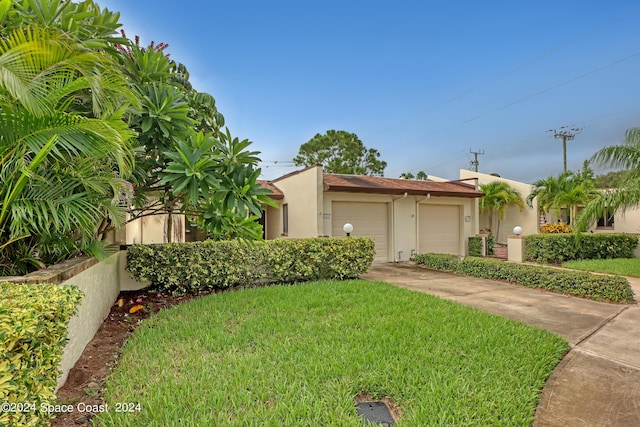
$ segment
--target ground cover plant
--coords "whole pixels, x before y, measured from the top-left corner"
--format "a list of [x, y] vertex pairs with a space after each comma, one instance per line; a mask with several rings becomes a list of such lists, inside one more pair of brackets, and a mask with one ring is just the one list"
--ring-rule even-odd
[[530, 426], [542, 386], [568, 347], [565, 341], [551, 333], [424, 294], [420, 294], [384, 283], [352, 280], [348, 281], [322, 281], [293, 286], [271, 286], [210, 295], [160, 312], [142, 324], [125, 345], [119, 364], [108, 381], [105, 394], [106, 403], [133, 402], [132, 413], [105, 412], [97, 416], [100, 426], [235, 425], [289, 425], [362, 426], [354, 407], [355, 396], [367, 392], [375, 398], [389, 397], [402, 413], [397, 425]]
[[640, 259], [636, 258], [617, 258], [619, 259], [596, 260], [587, 260], [571, 261], [563, 263], [562, 266], [568, 268], [587, 271], [614, 274], [622, 276], [636, 277], [640, 277]]

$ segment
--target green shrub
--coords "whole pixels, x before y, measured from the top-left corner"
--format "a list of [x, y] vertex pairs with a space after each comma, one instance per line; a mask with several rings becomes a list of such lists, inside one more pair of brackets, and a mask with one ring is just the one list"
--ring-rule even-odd
[[314, 280], [355, 278], [368, 270], [372, 263], [375, 252], [374, 242], [368, 238], [309, 238], [305, 239], [281, 239], [253, 242], [237, 240], [229, 241], [212, 241], [155, 245], [134, 245], [129, 248], [127, 258], [127, 268], [137, 280], [151, 282], [152, 289], [177, 293], [186, 293], [206, 290], [277, 283], [291, 283]]
[[487, 237], [487, 254], [490, 255], [494, 255], [495, 237], [492, 233], [488, 233], [490, 234]]
[[627, 234], [538, 234], [525, 236], [525, 260], [543, 263], [559, 263], [570, 260], [587, 259], [634, 258], [634, 248], [638, 245], [638, 237]]
[[13, 411], [0, 411], [0, 426], [48, 426], [50, 416], [45, 412], [40, 411], [42, 406], [53, 405], [56, 399], [55, 390], [60, 372], [59, 365], [67, 339], [67, 329], [68, 321], [75, 312], [78, 303], [82, 297], [82, 293], [76, 287], [45, 284], [30, 285], [5, 283], [0, 283], [0, 401], [16, 405]]
[[483, 255], [482, 252], [482, 237], [478, 236], [472, 236], [468, 238], [468, 242], [469, 254], [471, 256], [475, 256], [479, 257]]
[[455, 272], [460, 261], [460, 257], [456, 255], [448, 254], [427, 253], [425, 254], [420, 254], [416, 255], [411, 259], [416, 263], [425, 266], [429, 268], [444, 271]]
[[508, 263], [500, 260], [474, 257], [467, 257], [457, 265], [457, 273], [470, 276], [506, 281], [523, 285], [528, 287], [546, 289], [551, 291], [599, 300], [606, 300], [616, 302], [631, 302], [635, 299], [633, 292], [628, 282], [625, 278], [618, 276], [597, 275], [584, 272], [562, 270], [540, 266], [522, 264]]

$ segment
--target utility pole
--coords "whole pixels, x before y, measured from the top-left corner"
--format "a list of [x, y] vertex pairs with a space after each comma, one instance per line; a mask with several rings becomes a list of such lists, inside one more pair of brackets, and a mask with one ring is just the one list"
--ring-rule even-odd
[[567, 158], [566, 145], [567, 141], [573, 140], [577, 134], [581, 132], [584, 128], [571, 127], [563, 126], [558, 129], [551, 129], [547, 131], [552, 133], [554, 138], [562, 140], [563, 146], [563, 171], [566, 172], [567, 170]]
[[473, 168], [475, 172], [478, 172], [479, 161], [478, 160], [478, 155], [483, 155], [485, 154], [483, 149], [477, 152], [473, 152], [470, 148], [470, 153], [474, 155], [474, 161], [473, 159], [470, 163], [472, 169]]

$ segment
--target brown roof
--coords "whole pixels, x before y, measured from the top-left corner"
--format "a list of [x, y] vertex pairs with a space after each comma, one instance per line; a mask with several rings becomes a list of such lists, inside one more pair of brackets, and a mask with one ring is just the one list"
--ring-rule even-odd
[[256, 180], [256, 184], [257, 183], [264, 189], [271, 191], [271, 194], [268, 194], [268, 198], [269, 197], [275, 200], [283, 199], [285, 197], [284, 196], [281, 190], [274, 185], [271, 181], [260, 180]]
[[443, 182], [416, 180], [386, 178], [382, 177], [349, 175], [337, 174], [324, 174], [324, 191], [331, 191], [388, 194], [396, 194], [425, 195], [430, 194], [436, 196], [450, 196], [476, 198], [484, 196], [482, 192], [476, 190], [474, 185], [459, 181], [451, 181]]

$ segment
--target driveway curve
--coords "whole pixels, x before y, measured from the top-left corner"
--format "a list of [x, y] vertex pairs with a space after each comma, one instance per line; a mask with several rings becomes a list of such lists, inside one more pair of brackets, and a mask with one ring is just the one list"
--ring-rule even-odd
[[[572, 348], [558, 365], [546, 383], [535, 417], [534, 427], [564, 427], [579, 426], [640, 427], [640, 306], [636, 304], [613, 304], [557, 294], [516, 285], [425, 269], [410, 263], [375, 264], [362, 279], [381, 281], [454, 301], [531, 325], [546, 329], [568, 340]], [[640, 280], [629, 278], [636, 295], [640, 299]]]

